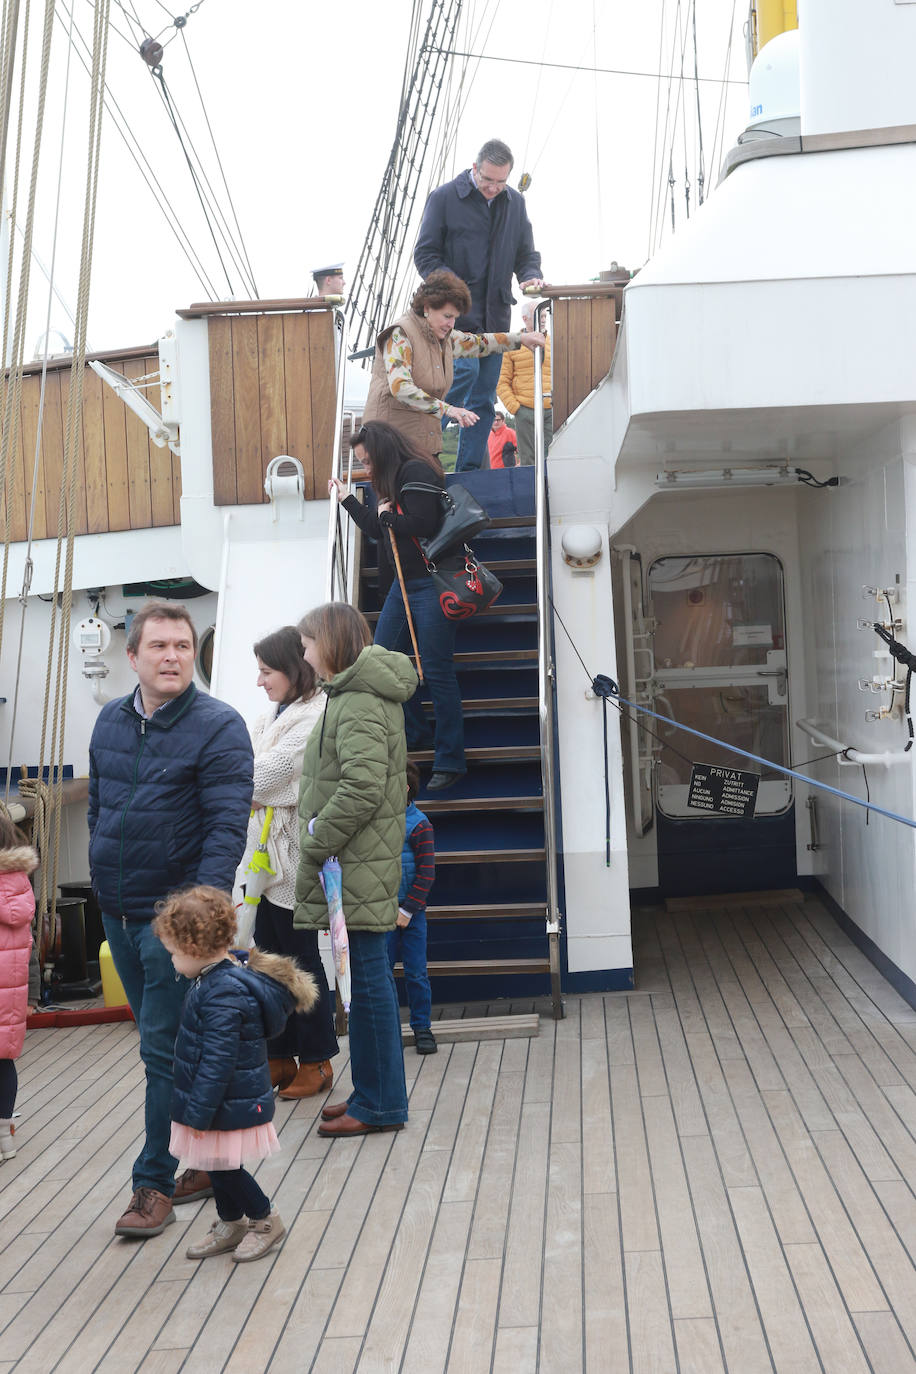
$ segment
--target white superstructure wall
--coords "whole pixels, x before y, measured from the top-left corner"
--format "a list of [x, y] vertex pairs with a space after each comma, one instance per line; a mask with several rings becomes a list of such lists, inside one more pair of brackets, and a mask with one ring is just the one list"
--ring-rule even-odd
[[801, 136], [884, 129], [916, 123], [916, 86], [913, 81], [913, 62], [916, 49], [916, 4], [911, 0], [804, 0], [799, 16], [801, 104]]
[[[916, 585], [912, 514], [916, 506], [916, 415], [886, 426], [850, 446], [839, 461], [845, 482], [823, 502], [801, 502], [799, 509], [806, 680], [810, 716], [831, 737], [868, 752], [903, 751], [907, 736], [902, 718], [867, 723], [864, 712], [889, 705], [889, 693], [862, 692], [858, 681], [892, 673], [893, 666], [874, 631], [857, 629], [857, 619], [887, 621], [889, 610], [863, 592], [863, 587], [895, 588], [894, 613], [903, 621], [897, 637], [911, 649], [916, 643]], [[913, 916], [913, 894], [916, 881], [916, 831], [819, 792], [816, 801], [821, 845], [814, 857], [814, 870], [823, 886], [850, 918], [910, 980], [916, 983], [916, 921]], [[864, 798], [867, 792], [876, 804], [906, 817], [916, 817], [916, 749], [892, 766], [848, 767], [829, 760], [810, 770], [817, 779]], [[806, 747], [808, 757], [827, 751], [796, 733], [796, 747]]]

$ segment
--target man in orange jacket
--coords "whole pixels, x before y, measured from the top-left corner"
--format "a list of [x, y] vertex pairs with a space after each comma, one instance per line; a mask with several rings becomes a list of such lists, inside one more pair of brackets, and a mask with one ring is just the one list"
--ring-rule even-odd
[[[535, 459], [534, 438], [534, 356], [530, 349], [521, 348], [504, 354], [497, 394], [499, 399], [513, 418], [518, 438], [518, 465], [532, 465]], [[552, 439], [551, 373], [551, 344], [548, 336], [544, 353], [542, 378], [543, 386], [545, 453]], [[526, 302], [521, 309], [525, 329], [533, 328], [535, 309], [533, 302]]]

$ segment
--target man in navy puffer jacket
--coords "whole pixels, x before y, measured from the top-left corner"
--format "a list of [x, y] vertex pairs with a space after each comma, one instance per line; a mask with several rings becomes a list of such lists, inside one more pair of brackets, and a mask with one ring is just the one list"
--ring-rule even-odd
[[[472, 167], [430, 193], [425, 209], [414, 253], [415, 266], [425, 280], [433, 271], [446, 267], [466, 282], [472, 297], [471, 311], [457, 319], [457, 329], [472, 333], [509, 331], [514, 273], [522, 289], [542, 286], [540, 254], [536, 250], [523, 195], [506, 185], [514, 160], [509, 146], [495, 138], [484, 143]], [[461, 420], [456, 472], [486, 467], [487, 443], [494, 415], [502, 354], [496, 353], [480, 358], [455, 358], [452, 385], [445, 399], [449, 405], [477, 417], [475, 421]]]
[[145, 1143], [133, 1167], [133, 1198], [115, 1228], [117, 1234], [142, 1238], [160, 1233], [174, 1218], [172, 1207], [177, 1162], [168, 1150], [174, 1044], [187, 982], [177, 980], [168, 954], [150, 928], [157, 902], [176, 888], [204, 883], [230, 892], [244, 850], [253, 789], [253, 762], [249, 733], [241, 716], [230, 706], [200, 692], [192, 683], [197, 637], [187, 609], [171, 602], [148, 603], [131, 621], [126, 653], [139, 679], [135, 693], [108, 703], [101, 711], [90, 742], [89, 853], [91, 880], [102, 909], [106, 938], [140, 1033], [140, 1052], [147, 1071]]

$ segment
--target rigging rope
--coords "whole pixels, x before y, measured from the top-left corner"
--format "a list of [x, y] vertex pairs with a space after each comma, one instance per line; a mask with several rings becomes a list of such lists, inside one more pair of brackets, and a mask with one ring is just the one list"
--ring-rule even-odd
[[[15, 734], [18, 713], [25, 626], [29, 591], [33, 572], [32, 551], [35, 514], [38, 486], [50, 339], [50, 322], [55, 290], [54, 281], [58, 242], [66, 133], [69, 102], [71, 43], [68, 44], [63, 93], [60, 150], [53, 233], [47, 309], [45, 323], [45, 346], [43, 356], [34, 452], [32, 480], [29, 499], [27, 535], [22, 584], [19, 596], [20, 606], [20, 621], [6, 773], [5, 804], [9, 803]], [[7, 519], [5, 553], [9, 546], [9, 521]], [[6, 570], [4, 565], [4, 590]], [[76, 322], [71, 314], [71, 322]]]
[[[171, 206], [167, 196], [111, 90], [106, 83], [106, 107], [112, 122], [150, 191], [167, 224], [203, 289], [210, 299], [216, 299], [218, 293]], [[61, 6], [73, 23], [73, 30], [80, 43], [90, 52], [89, 46], [75, 21], [72, 5], [67, 11], [66, 0], [60, 0]], [[73, 49], [88, 75], [91, 70], [91, 65], [75, 43]], [[64, 24], [62, 16], [58, 13], [59, 23]], [[169, 217], [170, 210], [173, 218]]]
[[698, 202], [701, 206], [704, 201], [705, 172], [703, 153], [702, 118], [700, 99], [696, 21], [696, 0], [693, 0], [692, 18], [693, 22], [694, 73], [696, 96], [697, 118], [698, 154]]
[[109, 26], [110, 0], [97, 0], [93, 38], [89, 115], [89, 142], [76, 320], [59, 509], [58, 534], [39, 767], [43, 766], [49, 700], [52, 686], [54, 650], [54, 626], [60, 582], [61, 545], [67, 539], [57, 655], [56, 688], [49, 759], [52, 796], [53, 856], [49, 875], [47, 863], [41, 865], [41, 910], [45, 909], [49, 885], [53, 911], [56, 906], [57, 875], [59, 863], [63, 785], [63, 769], [68, 677], [67, 667], [72, 608], [72, 586], [78, 463], [80, 449], [78, 431], [81, 415], [90, 283], [97, 199]]

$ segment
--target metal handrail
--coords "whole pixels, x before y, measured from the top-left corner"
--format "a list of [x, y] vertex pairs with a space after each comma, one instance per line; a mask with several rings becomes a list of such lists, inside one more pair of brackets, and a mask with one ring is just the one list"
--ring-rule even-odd
[[[336, 489], [331, 490], [329, 502], [329, 521], [326, 589], [326, 600], [347, 599], [348, 587], [348, 572], [346, 552], [347, 542]], [[337, 384], [334, 431], [331, 464], [331, 475], [339, 479], [342, 475], [340, 452], [343, 426], [347, 345], [347, 324], [343, 311], [338, 309], [334, 313], [336, 327], [340, 334], [336, 356], [337, 368]], [[339, 586], [340, 596], [336, 595]]]
[[[537, 619], [538, 627], [538, 704], [541, 766], [544, 806], [545, 848], [547, 888], [547, 931], [554, 1018], [559, 1019], [564, 1015], [560, 984], [559, 932], [562, 918], [559, 909], [554, 764], [554, 694], [555, 674], [550, 615], [549, 528], [544, 420], [543, 349], [537, 347], [534, 351], [534, 430], [535, 452]], [[539, 305], [533, 318], [539, 319]]]

